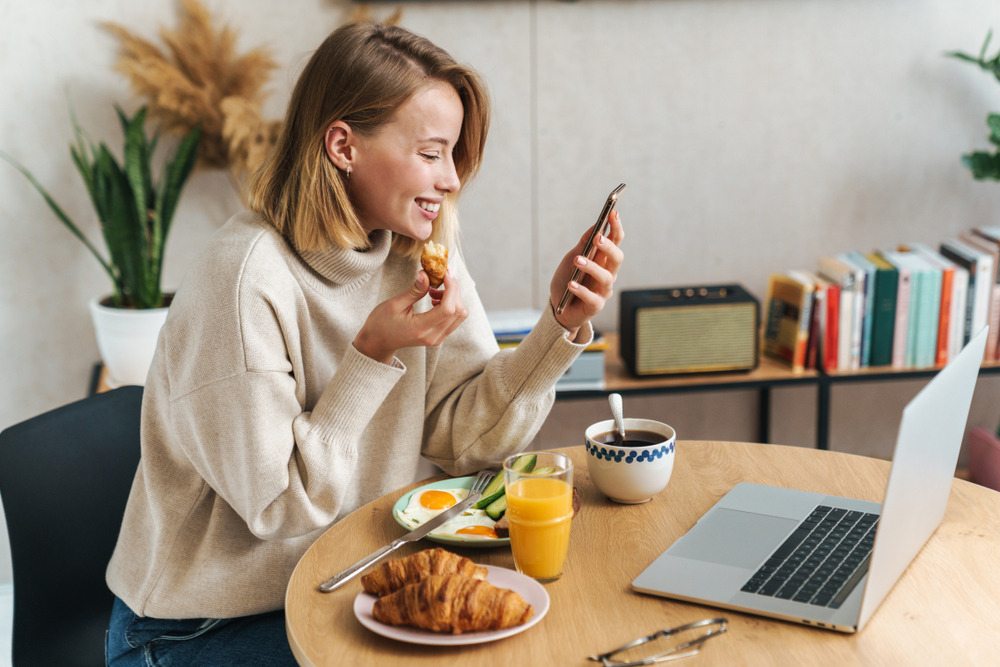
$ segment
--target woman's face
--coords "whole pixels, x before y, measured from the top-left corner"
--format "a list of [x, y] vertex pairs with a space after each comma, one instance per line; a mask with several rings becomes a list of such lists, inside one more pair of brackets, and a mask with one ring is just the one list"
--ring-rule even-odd
[[355, 135], [357, 150], [353, 159], [349, 185], [349, 192], [366, 232], [383, 229], [418, 240], [426, 240], [432, 232], [432, 222], [436, 217], [446, 194], [457, 192], [461, 187], [452, 154], [460, 135], [464, 113], [462, 103], [455, 89], [447, 83], [435, 82], [419, 90], [397, 110], [394, 118], [368, 137]]

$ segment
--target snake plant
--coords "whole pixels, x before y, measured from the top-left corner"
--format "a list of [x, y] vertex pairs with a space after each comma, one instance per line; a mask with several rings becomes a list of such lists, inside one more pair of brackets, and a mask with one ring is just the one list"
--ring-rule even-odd
[[152, 159], [158, 140], [158, 134], [148, 140], [144, 128], [147, 110], [145, 106], [130, 118], [116, 106], [124, 135], [124, 159], [120, 165], [103, 141], [96, 145], [88, 139], [71, 112], [76, 141], [70, 148], [72, 159], [85, 184], [98, 217], [109, 255], [106, 260], [45, 189], [23, 165], [1, 151], [0, 156], [20, 171], [43, 197], [55, 215], [94, 254], [113, 282], [112, 305], [119, 308], [149, 309], [165, 306], [161, 283], [165, 244], [182, 189], [194, 166], [201, 129], [197, 127], [181, 141], [174, 155], [165, 161], [155, 182], [152, 175]]

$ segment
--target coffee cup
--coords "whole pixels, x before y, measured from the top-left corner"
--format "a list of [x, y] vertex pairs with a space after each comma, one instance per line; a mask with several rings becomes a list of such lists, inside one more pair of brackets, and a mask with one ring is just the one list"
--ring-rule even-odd
[[[612, 501], [625, 504], [640, 504], [648, 501], [667, 486], [673, 469], [676, 438], [675, 430], [668, 425], [648, 419], [626, 418], [624, 422], [626, 437], [624, 442], [614, 438], [618, 431], [613, 419], [595, 423], [586, 429], [586, 458], [591, 479], [599, 490]], [[629, 435], [633, 433], [633, 440], [629, 441]]]

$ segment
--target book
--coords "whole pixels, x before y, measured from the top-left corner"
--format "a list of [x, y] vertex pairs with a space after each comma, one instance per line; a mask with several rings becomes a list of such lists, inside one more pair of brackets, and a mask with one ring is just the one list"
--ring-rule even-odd
[[990, 329], [987, 340], [985, 359], [994, 362], [997, 358], [997, 345], [1000, 338], [1000, 243], [973, 231], [969, 233], [961, 234], [960, 239], [974, 247], [990, 254], [992, 259], [993, 271], [992, 287], [990, 293], [987, 321]]
[[918, 272], [920, 284], [917, 295], [917, 313], [915, 339], [915, 349], [913, 357], [913, 368], [927, 368], [935, 366], [937, 353], [937, 345], [940, 327], [940, 314], [942, 283], [942, 271], [918, 253], [908, 251], [907, 258], [913, 267], [914, 271]]
[[[815, 279], [808, 272], [799, 270], [790, 270], [786, 274], [804, 284], [809, 292], [808, 302], [809, 306], [804, 309], [800, 319], [799, 342], [804, 338], [806, 344], [801, 347], [797, 346], [795, 357], [792, 364], [793, 370], [800, 370], [810, 368], [815, 368], [815, 346], [816, 342], [813, 337], [814, 329], [819, 327], [816, 321], [818, 311], [817, 302], [817, 290], [820, 289]], [[810, 352], [812, 352], [812, 366], [810, 366]]]
[[486, 312], [488, 322], [497, 340], [508, 339], [521, 339], [529, 333], [541, 318], [543, 311], [535, 309], [511, 309], [507, 310], [495, 310]]
[[863, 270], [853, 262], [848, 259], [846, 253], [840, 253], [835, 258], [849, 268], [854, 273], [855, 295], [853, 301], [851, 337], [851, 369], [859, 369], [861, 365], [863, 343], [865, 283], [866, 276]]
[[827, 281], [827, 295], [826, 299], [827, 315], [825, 319], [826, 329], [823, 335], [822, 345], [824, 352], [822, 358], [824, 371], [838, 370], [839, 343], [839, 334], [840, 328], [839, 319], [841, 287], [838, 283]]
[[765, 355], [788, 364], [795, 370], [803, 370], [807, 342], [809, 315], [812, 303], [812, 287], [789, 275], [775, 273], [770, 276], [766, 299], [762, 351]]
[[[831, 283], [821, 278], [813, 272], [803, 270], [800, 272], [815, 284], [813, 295], [813, 304], [805, 368], [810, 369], [824, 368], [824, 361], [823, 357], [827, 348], [829, 310], [827, 304], [828, 296], [832, 287]], [[836, 298], [840, 298], [838, 293]]]
[[966, 323], [963, 336], [963, 347], [987, 323], [989, 303], [992, 290], [991, 276], [993, 275], [992, 259], [991, 255], [966, 244], [958, 239], [949, 239], [941, 244], [940, 251], [944, 256], [967, 269], [969, 273], [969, 284], [967, 294]]
[[896, 310], [896, 302], [899, 279], [898, 272], [894, 266], [876, 253], [871, 253], [865, 256], [876, 268], [875, 291], [873, 309], [872, 342], [872, 353], [870, 361], [870, 366], [889, 366], [892, 362], [892, 348], [894, 333]]
[[966, 321], [965, 316], [969, 291], [969, 274], [967, 269], [956, 264], [952, 289], [951, 320], [951, 330], [949, 334], [949, 352], [948, 356], [949, 362], [958, 356], [965, 344], [963, 334]]
[[846, 254], [846, 260], [860, 269], [864, 275], [864, 306], [862, 315], [863, 321], [861, 352], [861, 368], [870, 366], [871, 346], [871, 339], [873, 323], [874, 297], [876, 274], [876, 267], [859, 252], [851, 251]]
[[908, 243], [905, 247], [912, 252], [916, 253], [920, 258], [941, 272], [941, 299], [938, 309], [938, 324], [937, 343], [934, 355], [934, 366], [942, 366], [948, 362], [948, 352], [950, 343], [951, 327], [951, 305], [953, 293], [953, 285], [955, 273], [955, 264], [940, 254], [933, 251], [930, 247], [920, 243]]
[[942, 255], [966, 271], [968, 277], [961, 338], [961, 348], [969, 342], [971, 335], [976, 293], [975, 289], [976, 271], [976, 257], [968, 253], [959, 246], [953, 246], [951, 242], [946, 241], [940, 244], [939, 249]]
[[[840, 285], [839, 321], [837, 367], [841, 370], [856, 369], [860, 367], [860, 335], [855, 341], [854, 337], [855, 329], [854, 325], [855, 299], [857, 288], [855, 282], [855, 270], [834, 257], [820, 258], [818, 276]], [[855, 349], [858, 354], [854, 355]]]
[[920, 331], [921, 316], [920, 309], [923, 302], [922, 298], [922, 292], [924, 285], [924, 273], [921, 266], [913, 262], [910, 253], [895, 251], [890, 259], [897, 267], [909, 272], [910, 278], [909, 308], [905, 338], [905, 354], [902, 368], [917, 368], [918, 342], [918, 335]]
[[893, 265], [898, 273], [898, 281], [891, 364], [893, 368], [902, 369], [906, 368], [909, 318], [911, 303], [911, 269], [898, 257], [899, 253], [892, 251], [880, 251], [880, 255], [888, 262]]
[[914, 252], [941, 271], [941, 299], [939, 309], [939, 316], [937, 346], [935, 354], [935, 365], [940, 366], [947, 364], [954, 355], [952, 354], [953, 344], [952, 338], [956, 335], [954, 321], [958, 316], [956, 285], [956, 270], [963, 271], [949, 260], [926, 245], [919, 243], [911, 243], [907, 246]]

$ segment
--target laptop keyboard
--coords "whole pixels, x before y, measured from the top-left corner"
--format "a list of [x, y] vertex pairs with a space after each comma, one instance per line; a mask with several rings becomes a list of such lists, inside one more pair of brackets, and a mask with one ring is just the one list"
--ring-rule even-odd
[[879, 515], [818, 505], [813, 511], [740, 590], [746, 592], [838, 609], [867, 571]]

